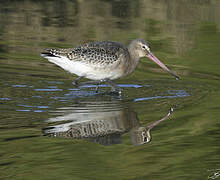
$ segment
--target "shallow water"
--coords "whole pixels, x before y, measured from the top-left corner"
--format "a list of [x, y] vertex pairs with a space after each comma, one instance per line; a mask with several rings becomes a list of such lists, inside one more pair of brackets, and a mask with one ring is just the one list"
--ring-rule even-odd
[[[219, 53], [220, 41], [219, 23], [220, 15], [220, 4], [217, 0], [157, 1], [150, 0], [144, 1], [27, 1], [6, 1], [0, 3], [0, 146], [0, 179], [47, 179], [166, 179], [220, 179], [219, 127], [220, 89]], [[115, 81], [123, 90], [121, 96], [110, 93], [110, 87], [101, 84], [99, 93], [95, 92], [96, 85], [75, 87], [71, 84], [75, 77], [39, 56], [41, 49], [59, 47], [65, 48], [76, 46], [84, 42], [107, 40], [119, 41], [125, 44], [136, 38], [144, 38], [150, 42], [152, 50], [156, 56], [181, 77], [178, 81], [145, 58], [141, 62], [133, 74], [125, 78]], [[166, 116], [171, 107], [175, 110], [167, 119], [158, 123], [160, 119]], [[149, 130], [152, 124], [156, 126]]]

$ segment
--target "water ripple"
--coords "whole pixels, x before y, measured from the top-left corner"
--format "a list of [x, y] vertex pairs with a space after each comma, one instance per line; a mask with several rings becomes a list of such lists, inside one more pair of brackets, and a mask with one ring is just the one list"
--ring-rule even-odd
[[180, 98], [189, 96], [191, 95], [186, 92], [187, 91], [181, 90], [168, 90], [168, 94], [172, 94], [170, 95], [160, 96], [156, 96], [148, 97], [138, 98], [134, 99], [134, 102], [141, 101], [150, 100], [157, 99], [172, 98], [177, 98], [182, 97]]
[[[117, 84], [117, 86], [121, 87], [132, 88], [130, 87], [134, 88], [149, 87], [152, 85], [144, 85], [130, 84]], [[92, 84], [90, 85], [83, 85], [79, 87], [84, 88], [94, 88], [98, 86], [99, 87], [111, 87], [111, 86], [107, 84], [103, 84], [97, 85]]]
[[51, 88], [47, 88], [43, 89], [34, 89], [34, 91], [41, 91], [48, 92], [59, 91], [63, 91], [63, 89], [59, 89], [53, 88], [55, 89]]
[[0, 98], [1, 101], [8, 101], [12, 99], [9, 98]]

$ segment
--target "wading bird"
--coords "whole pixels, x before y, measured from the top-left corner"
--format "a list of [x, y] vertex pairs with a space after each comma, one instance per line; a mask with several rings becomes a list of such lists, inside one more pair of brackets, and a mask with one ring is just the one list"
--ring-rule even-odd
[[[141, 57], [147, 57], [153, 61], [157, 64], [163, 69], [173, 75], [176, 79], [180, 79], [177, 75], [168, 69], [151, 51], [149, 44], [145, 40], [141, 39], [137, 39], [130, 42], [130, 43], [127, 47], [117, 42], [106, 41], [100, 42], [92, 42], [85, 44], [79, 46], [75, 48], [61, 49], [47, 49], [43, 52], [41, 54], [42, 57], [47, 58], [51, 62], [59, 66], [65, 70], [69, 72], [78, 76], [73, 83], [75, 85], [97, 84], [96, 91], [98, 91], [98, 84], [105, 83], [109, 84], [112, 88], [112, 91], [117, 92], [121, 95], [121, 89], [114, 83], [111, 81], [125, 76], [126, 76], [132, 73], [135, 69], [139, 62]], [[82, 78], [86, 78], [92, 80], [92, 81], [81, 83], [79, 84], [78, 81]]]

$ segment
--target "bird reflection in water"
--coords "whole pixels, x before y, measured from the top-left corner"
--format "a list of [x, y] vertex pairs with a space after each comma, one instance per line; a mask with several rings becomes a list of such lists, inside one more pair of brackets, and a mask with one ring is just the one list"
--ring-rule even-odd
[[57, 124], [55, 125], [49, 126], [43, 129], [43, 134], [52, 137], [61, 137], [77, 139], [85, 139], [89, 141], [98, 143], [104, 145], [122, 144], [122, 140], [121, 136], [129, 131], [132, 145], [140, 145], [151, 142], [151, 132], [152, 128], [168, 118], [173, 111], [172, 107], [166, 116], [161, 119], [154, 122], [146, 127], [142, 127], [139, 122], [137, 115], [129, 106], [124, 105], [119, 101], [107, 101], [103, 102], [97, 101], [99, 102], [82, 102], [76, 107], [61, 108], [57, 110], [58, 114], [62, 113], [62, 115], [47, 120], [45, 122]]

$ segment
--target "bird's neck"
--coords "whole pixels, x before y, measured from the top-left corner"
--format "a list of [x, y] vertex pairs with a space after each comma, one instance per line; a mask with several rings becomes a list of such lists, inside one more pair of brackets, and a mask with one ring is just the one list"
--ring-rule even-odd
[[129, 56], [130, 54], [128, 64], [128, 73], [126, 74], [129, 74], [133, 72], [138, 64], [140, 60], [140, 58], [138, 54], [135, 49], [131, 48], [133, 47], [128, 46]]

